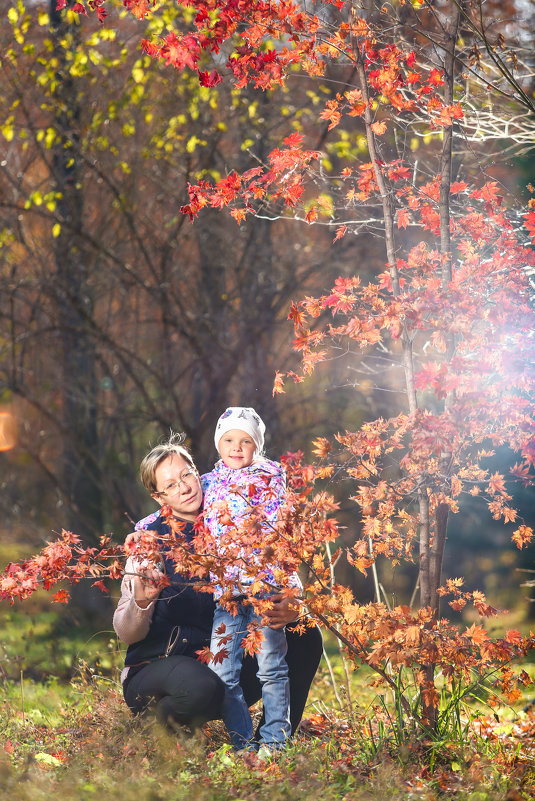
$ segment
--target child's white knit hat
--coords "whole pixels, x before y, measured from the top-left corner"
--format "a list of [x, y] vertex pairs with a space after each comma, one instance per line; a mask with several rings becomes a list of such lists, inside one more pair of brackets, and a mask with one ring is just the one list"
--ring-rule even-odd
[[250, 435], [255, 442], [257, 455], [262, 452], [264, 441], [265, 424], [253, 408], [245, 407], [228, 407], [220, 417], [217, 423], [214, 436], [214, 440], [216, 448], [219, 452], [218, 444], [223, 434], [230, 430], [234, 429], [244, 431]]

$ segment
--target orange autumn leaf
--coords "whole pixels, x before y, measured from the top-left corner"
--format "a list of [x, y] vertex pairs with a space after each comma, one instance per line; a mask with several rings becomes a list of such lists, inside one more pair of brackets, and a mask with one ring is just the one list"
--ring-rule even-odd
[[243, 638], [241, 643], [244, 653], [253, 656], [261, 651], [264, 636], [260, 628], [256, 628], [251, 631]]
[[70, 593], [65, 589], [57, 591], [52, 598], [52, 601], [58, 603], [68, 603], [70, 599]]
[[342, 225], [337, 228], [335, 238], [334, 236], [333, 243], [337, 241], [343, 237], [347, 231], [348, 229], [346, 225]]
[[504, 639], [509, 643], [516, 644], [521, 643], [524, 637], [516, 630], [508, 630], [505, 635]]
[[506, 490], [503, 475], [497, 472], [495, 472], [490, 478], [488, 489], [490, 494], [493, 495], [499, 494], [504, 495], [506, 494]]
[[285, 374], [279, 371], [276, 371], [272, 392], [272, 395], [281, 394], [285, 393], [284, 384], [284, 380]]
[[518, 516], [516, 510], [510, 507], [503, 507], [503, 514], [504, 520], [507, 524], [507, 522], [514, 522]]
[[406, 229], [408, 225], [412, 222], [412, 218], [410, 212], [405, 209], [398, 209], [397, 214], [397, 222], [398, 228], [402, 228]]
[[470, 628], [466, 629], [464, 633], [475, 645], [480, 645], [486, 642], [489, 638], [487, 631], [481, 626], [476, 624], [472, 624]]
[[526, 525], [522, 525], [512, 534], [512, 539], [516, 546], [521, 549], [532, 541], [534, 532], [532, 528]]
[[325, 458], [328, 455], [332, 448], [332, 444], [326, 437], [320, 437], [313, 440], [312, 444], [313, 446], [312, 453], [316, 456], [321, 459]]
[[383, 121], [384, 122], [375, 122], [371, 124], [371, 128], [374, 133], [378, 136], [380, 136], [384, 134], [387, 128], [387, 124]]

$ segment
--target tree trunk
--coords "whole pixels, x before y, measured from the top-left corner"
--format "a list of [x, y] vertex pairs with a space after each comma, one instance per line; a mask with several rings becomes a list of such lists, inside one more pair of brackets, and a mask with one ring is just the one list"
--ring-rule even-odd
[[[70, 25], [56, 9], [55, 0], [50, 1], [50, 13], [57, 73], [55, 124], [59, 139], [53, 155], [53, 183], [58, 196], [57, 212], [61, 227], [54, 241], [55, 274], [52, 283], [53, 298], [57, 306], [58, 329], [61, 347], [60, 384], [58, 388], [62, 411], [62, 466], [65, 509], [62, 524], [82, 537], [86, 543], [96, 544], [103, 531], [101, 476], [99, 466], [99, 445], [97, 424], [98, 394], [94, 341], [87, 325], [93, 314], [93, 301], [89, 275], [90, 269], [80, 236], [83, 223], [83, 192], [79, 161], [79, 141], [80, 107], [76, 83], [70, 72], [67, 51], [69, 44], [74, 50], [78, 39], [75, 25]], [[107, 607], [100, 592], [90, 589], [87, 583], [73, 586], [73, 600], [84, 616], [98, 614]]]
[[[421, 607], [429, 606], [435, 618], [439, 616], [439, 605], [440, 597], [437, 592], [441, 582], [442, 564], [446, 541], [449, 507], [446, 503], [440, 503], [436, 509], [434, 531], [429, 528], [427, 542], [421, 543], [420, 567]], [[452, 177], [453, 124], [444, 128], [441, 161], [439, 208], [440, 220], [440, 233], [442, 260], [442, 290], [446, 291], [452, 277], [452, 262], [450, 228], [450, 188]], [[449, 105], [453, 104], [454, 93], [455, 54], [461, 10], [457, 4], [451, 17], [444, 22], [443, 35], [443, 45], [444, 53], [443, 66], [445, 83], [444, 88], [444, 104]], [[422, 716], [431, 730], [436, 730], [439, 711], [434, 699], [425, 695], [422, 707]], [[442, 453], [441, 459], [445, 490], [448, 491], [448, 473], [452, 453]], [[434, 664], [422, 665], [428, 687], [434, 686]], [[447, 354], [451, 359], [455, 346], [455, 342], [451, 334], [447, 349]], [[453, 397], [449, 396], [446, 400], [446, 407], [452, 403]], [[425, 552], [425, 559], [422, 558], [422, 544]]]

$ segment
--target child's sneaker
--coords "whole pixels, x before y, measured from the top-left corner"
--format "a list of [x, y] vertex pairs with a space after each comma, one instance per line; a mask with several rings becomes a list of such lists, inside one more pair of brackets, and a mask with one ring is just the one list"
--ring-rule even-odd
[[276, 751], [276, 749], [271, 746], [266, 744], [262, 744], [259, 748], [257, 753], [257, 757], [259, 761], [264, 762], [270, 762]]

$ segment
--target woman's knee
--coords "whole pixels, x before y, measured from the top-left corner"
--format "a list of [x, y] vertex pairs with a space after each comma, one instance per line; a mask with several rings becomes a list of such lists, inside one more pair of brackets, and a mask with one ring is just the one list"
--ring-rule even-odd
[[204, 669], [195, 671], [194, 675], [187, 677], [181, 675], [177, 683], [175, 692], [170, 693], [181, 715], [187, 718], [202, 716], [208, 720], [219, 717], [225, 691], [225, 685], [215, 673], [205, 666], [200, 666], [197, 662], [197, 667], [203, 667]]
[[206, 710], [210, 709], [212, 718], [219, 717], [225, 693], [225, 685], [221, 679], [213, 672], [208, 667], [206, 672], [199, 680], [194, 689], [196, 696], [196, 706]]

